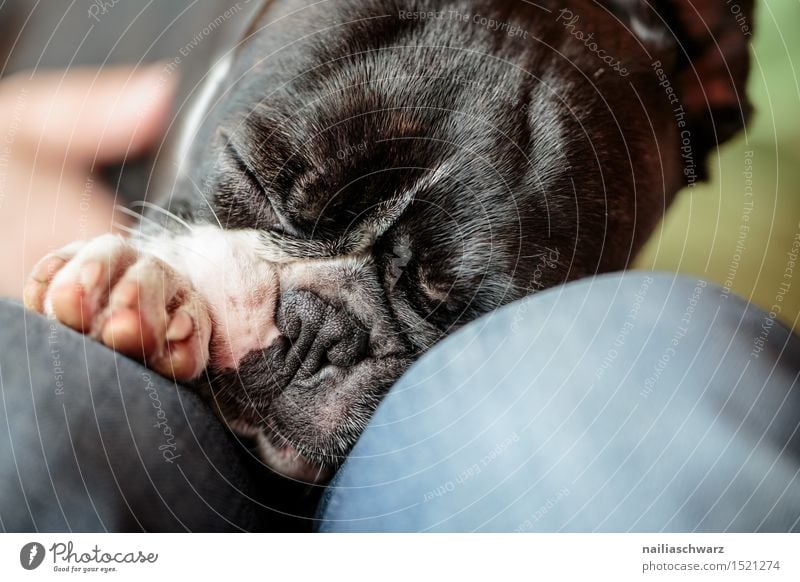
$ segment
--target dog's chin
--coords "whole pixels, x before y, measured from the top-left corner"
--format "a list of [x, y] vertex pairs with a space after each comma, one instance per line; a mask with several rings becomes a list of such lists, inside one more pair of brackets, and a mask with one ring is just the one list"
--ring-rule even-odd
[[275, 472], [287, 478], [312, 484], [324, 482], [330, 477], [330, 469], [321, 464], [313, 462], [305, 458], [302, 453], [293, 446], [289, 444], [278, 446], [273, 443], [269, 436], [265, 434], [263, 430], [242, 419], [236, 419], [227, 422], [230, 429], [235, 433], [243, 437], [253, 440], [256, 444], [257, 452], [261, 460]]
[[319, 483], [325, 481], [330, 477], [328, 468], [308, 460], [296, 449], [292, 445], [275, 446], [262, 431], [256, 438], [259, 453], [261, 458], [271, 469], [287, 478], [308, 483]]

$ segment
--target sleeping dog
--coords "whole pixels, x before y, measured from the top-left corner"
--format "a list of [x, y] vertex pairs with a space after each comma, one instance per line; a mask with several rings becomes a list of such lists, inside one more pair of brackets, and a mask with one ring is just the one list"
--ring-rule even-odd
[[40, 261], [26, 286], [26, 304], [142, 362], [159, 373], [204, 390], [234, 431], [257, 438], [264, 461], [283, 475], [308, 481], [323, 480], [349, 451], [386, 391], [413, 361], [447, 334], [494, 308], [565, 281], [627, 267], [679, 189], [704, 178], [707, 153], [741, 129], [751, 111], [745, 96], [751, 1], [738, 0], [736, 12], [719, 0], [321, 0], [276, 0], [259, 7], [236, 43], [207, 64], [168, 167], [177, 169], [163, 181], [164, 198], [148, 206], [131, 238], [110, 235], [70, 245]]

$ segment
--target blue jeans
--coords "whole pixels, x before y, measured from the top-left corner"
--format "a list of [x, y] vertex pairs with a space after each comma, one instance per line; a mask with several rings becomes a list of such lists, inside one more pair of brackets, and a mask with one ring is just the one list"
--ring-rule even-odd
[[[342, 468], [325, 491], [313, 522], [320, 531], [800, 531], [800, 340], [773, 317], [712, 285], [678, 276], [630, 272], [587, 279], [549, 290], [491, 313], [449, 337], [416, 363], [390, 391]], [[3, 396], [0, 411], [0, 519], [5, 530], [55, 530], [294, 529], [315, 507], [317, 488], [294, 488], [270, 476], [243, 443], [227, 434], [195, 394], [153, 376], [138, 365], [60, 327], [6, 304], [0, 313], [0, 379]]]

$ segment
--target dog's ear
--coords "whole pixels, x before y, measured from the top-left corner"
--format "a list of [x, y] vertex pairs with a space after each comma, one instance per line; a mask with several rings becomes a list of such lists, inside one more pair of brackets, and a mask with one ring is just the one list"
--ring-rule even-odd
[[749, 119], [752, 107], [746, 94], [746, 84], [750, 66], [749, 45], [753, 29], [753, 0], [609, 0], [612, 10], [627, 21], [630, 29], [644, 43], [652, 47], [656, 56], [664, 56], [665, 70], [669, 71], [671, 81], [681, 96], [681, 102], [686, 112], [694, 152], [701, 168], [709, 151], [738, 133]]

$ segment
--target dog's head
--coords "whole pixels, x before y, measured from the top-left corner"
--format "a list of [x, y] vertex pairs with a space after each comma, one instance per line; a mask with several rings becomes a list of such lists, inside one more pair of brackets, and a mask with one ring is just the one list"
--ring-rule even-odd
[[224, 78], [187, 155], [190, 179], [180, 179], [171, 208], [193, 222], [221, 222], [225, 229], [257, 229], [260, 257], [277, 265], [281, 287], [275, 317], [281, 337], [267, 349], [248, 354], [234, 373], [218, 375], [213, 384], [218, 402], [265, 431], [276, 447], [289, 446], [312, 464], [335, 466], [350, 449], [385, 392], [415, 358], [458, 327], [499, 306], [570, 279], [627, 266], [679, 188], [703, 178], [707, 152], [741, 128], [750, 112], [744, 93], [752, 2], [739, 0], [735, 13], [727, 3], [710, 0], [623, 0], [558, 2], [338, 0], [322, 3], [288, 2], [260, 14], [226, 59]]

